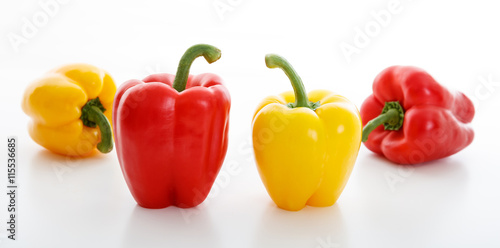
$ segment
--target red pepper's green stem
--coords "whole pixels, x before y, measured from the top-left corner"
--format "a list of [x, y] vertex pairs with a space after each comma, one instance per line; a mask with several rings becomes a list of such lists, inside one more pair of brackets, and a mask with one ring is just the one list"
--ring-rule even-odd
[[205, 44], [199, 44], [191, 47], [185, 52], [180, 61], [178, 67], [177, 72], [173, 84], [173, 88], [177, 90], [178, 92], [182, 92], [186, 87], [187, 82], [189, 75], [189, 71], [192, 64], [194, 60], [198, 57], [203, 56], [206, 60], [210, 64], [218, 60], [221, 56], [221, 51], [217, 48], [213, 46]]
[[362, 142], [366, 142], [370, 133], [379, 126], [393, 119], [398, 118], [399, 118], [399, 113], [396, 109], [392, 109], [387, 112], [383, 114], [382, 114], [368, 122], [363, 129], [362, 136]]
[[377, 117], [371, 120], [367, 123], [363, 129], [362, 134], [362, 142], [366, 142], [370, 133], [379, 126], [383, 124], [385, 130], [398, 130], [402, 127], [404, 118], [404, 111], [401, 105], [397, 102], [386, 102], [381, 114]]
[[305, 88], [301, 79], [288, 61], [282, 57], [278, 55], [274, 54], [267, 54], [265, 57], [266, 66], [269, 68], [279, 68], [283, 70], [291, 82], [292, 86], [294, 90], [295, 98], [295, 102], [288, 106], [293, 108], [300, 107], [306, 107], [310, 108], [314, 110], [311, 103], [309, 102], [307, 97]]
[[112, 134], [111, 125], [106, 117], [103, 112], [106, 110], [100, 102], [99, 98], [95, 98], [87, 102], [82, 109], [82, 113], [81, 117], [82, 121], [85, 126], [94, 127], [98, 126], [101, 136], [101, 141], [97, 144], [97, 148], [100, 152], [105, 153], [109, 153], [113, 149]]

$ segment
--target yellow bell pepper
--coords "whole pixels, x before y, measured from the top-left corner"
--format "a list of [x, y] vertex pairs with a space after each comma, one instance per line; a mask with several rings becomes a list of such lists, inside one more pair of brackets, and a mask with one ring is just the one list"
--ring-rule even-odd
[[252, 126], [253, 146], [257, 165], [260, 176], [270, 196], [277, 206], [285, 210], [296, 211], [301, 209], [308, 205], [318, 207], [331, 206], [337, 201], [347, 182], [353, 168], [361, 143], [362, 123], [357, 107], [344, 97], [325, 90], [315, 90], [306, 95], [302, 81], [288, 62], [284, 58], [269, 53], [266, 57], [266, 65], [270, 68], [280, 68], [286, 73], [292, 84], [295, 92], [285, 92], [278, 96], [268, 97], [260, 103], [254, 116]]
[[103, 153], [109, 152], [113, 149], [111, 125], [113, 100], [116, 90], [116, 86], [110, 75], [103, 70], [91, 65], [83, 64], [69, 64], [53, 70], [31, 84], [25, 91], [22, 103], [22, 108], [25, 113], [32, 118], [28, 127], [30, 135], [35, 142], [53, 152], [64, 155], [73, 156], [87, 156], [93, 154], [96, 148]]

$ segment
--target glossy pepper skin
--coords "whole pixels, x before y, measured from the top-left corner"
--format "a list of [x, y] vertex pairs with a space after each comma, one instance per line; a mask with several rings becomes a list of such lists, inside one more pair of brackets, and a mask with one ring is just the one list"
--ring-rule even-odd
[[363, 140], [366, 147], [372, 151], [398, 164], [416, 164], [446, 157], [458, 152], [473, 142], [474, 132], [469, 124], [473, 119], [475, 111], [472, 102], [462, 92], [452, 92], [443, 87], [425, 71], [416, 67], [404, 66], [392, 66], [381, 72], [373, 82], [373, 93], [364, 102], [361, 108], [361, 115], [365, 127], [363, 131]]
[[166, 74], [153, 74], [142, 80], [129, 80], [120, 87], [115, 99], [113, 116], [116, 148], [121, 168], [130, 191], [138, 204], [146, 208], [164, 208], [172, 205], [183, 208], [194, 207], [201, 203], [207, 196], [222, 165], [227, 150], [230, 103], [230, 96], [220, 77], [214, 74], [188, 75], [191, 64], [196, 57], [203, 56], [210, 64], [220, 58], [220, 52], [217, 48], [207, 45], [196, 45], [187, 50], [181, 61], [176, 75]]
[[344, 97], [326, 90], [315, 90], [306, 95], [304, 87], [300, 78], [286, 60], [276, 55], [268, 54], [266, 58], [266, 65], [270, 68], [282, 68], [293, 83], [294, 92], [285, 92], [280, 95], [268, 97], [260, 103], [254, 116], [252, 126], [253, 146], [257, 165], [260, 176], [270, 196], [277, 206], [285, 210], [296, 211], [303, 208], [307, 205], [319, 207], [331, 206], [335, 203], [346, 185], [354, 165], [360, 147], [362, 126], [360, 116], [356, 106]]
[[113, 147], [111, 126], [112, 108], [114, 96], [116, 89], [115, 83], [109, 74], [103, 70], [94, 66], [86, 64], [68, 64], [51, 71], [28, 86], [24, 94], [22, 102], [22, 108], [25, 113], [32, 118], [28, 128], [30, 135], [35, 142], [53, 152], [63, 155], [82, 157], [92, 155], [96, 149], [103, 153], [109, 153]]

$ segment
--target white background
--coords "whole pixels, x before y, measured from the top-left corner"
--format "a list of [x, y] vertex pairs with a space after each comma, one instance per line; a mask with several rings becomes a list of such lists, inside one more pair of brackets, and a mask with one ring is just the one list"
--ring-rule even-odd
[[[0, 5], [0, 65], [1, 155], [0, 187], [6, 187], [6, 137], [13, 134], [19, 138], [18, 242], [6, 240], [6, 195], [2, 192], [0, 204], [0, 247], [410, 247], [500, 247], [500, 160], [498, 156], [500, 92], [500, 6], [497, 1], [459, 1], [407, 0], [393, 1], [397, 8], [384, 23], [374, 25], [374, 14], [389, 10], [390, 0], [362, 1], [287, 1], [239, 0], [169, 1], [70, 1], [51, 8], [51, 16], [38, 1], [3, 1]], [[200, 58], [193, 65], [191, 73], [213, 72], [223, 77], [232, 97], [230, 144], [225, 163], [209, 198], [197, 208], [184, 211], [173, 207], [161, 210], [148, 210], [137, 206], [130, 194], [121, 173], [115, 152], [83, 160], [72, 160], [46, 152], [29, 138], [26, 128], [28, 119], [19, 107], [23, 90], [32, 81], [54, 67], [73, 62], [85, 62], [104, 68], [113, 76], [118, 85], [129, 79], [143, 77], [156, 72], [174, 73], [179, 59], [187, 47], [198, 43], [213, 44], [222, 50], [222, 58], [210, 66]], [[476, 133], [474, 142], [461, 152], [448, 158], [414, 167], [400, 167], [372, 154], [363, 145], [350, 180], [336, 205], [325, 208], [308, 207], [298, 212], [288, 212], [277, 208], [269, 198], [259, 178], [253, 159], [250, 140], [251, 118], [256, 105], [263, 97], [292, 89], [282, 71], [265, 68], [264, 57], [265, 53], [277, 53], [287, 58], [302, 77], [307, 89], [329, 89], [345, 96], [358, 106], [370, 94], [372, 81], [380, 71], [391, 65], [415, 65], [425, 69], [446, 87], [462, 91], [474, 99], [477, 112], [473, 123]], [[357, 29], [364, 30], [369, 25], [372, 34], [352, 56], [345, 57], [341, 49], [342, 44], [354, 45]], [[16, 45], [8, 39], [21, 33], [27, 21], [39, 26]], [[236, 165], [237, 171], [228, 170], [228, 163]]]

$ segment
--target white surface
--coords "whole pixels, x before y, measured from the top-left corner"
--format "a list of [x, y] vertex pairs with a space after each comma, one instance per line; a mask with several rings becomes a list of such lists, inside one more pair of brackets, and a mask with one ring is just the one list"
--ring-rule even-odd
[[[4, 224], [0, 225], [0, 247], [401, 247], [500, 247], [500, 161], [498, 157], [500, 90], [499, 82], [488, 89], [480, 78], [500, 82], [500, 61], [499, 4], [495, 1], [418, 1], [400, 0], [399, 12], [348, 62], [339, 48], [343, 41], [352, 45], [357, 26], [363, 29], [375, 19], [370, 13], [388, 9], [389, 0], [357, 1], [214, 1], [72, 1], [64, 5], [16, 52], [7, 37], [11, 33], [20, 34], [24, 18], [31, 19], [44, 9], [35, 1], [3, 1], [0, 5], [0, 72], [1, 146], [0, 187], [6, 187], [6, 136], [19, 136], [19, 209], [18, 242], [6, 240]], [[147, 210], [136, 206], [123, 179], [115, 153], [82, 160], [69, 160], [45, 151], [30, 139], [26, 130], [28, 118], [21, 112], [20, 103], [23, 90], [28, 83], [54, 67], [71, 62], [91, 63], [108, 70], [119, 84], [130, 78], [142, 78], [153, 72], [174, 72], [181, 55], [187, 47], [197, 43], [208, 43], [219, 47], [223, 53], [221, 60], [209, 66], [200, 58], [192, 67], [193, 74], [209, 71], [223, 76], [232, 96], [230, 146], [222, 172], [208, 200], [195, 209], [185, 210], [174, 208]], [[412, 168], [400, 167], [374, 155], [362, 146], [351, 179], [339, 200], [334, 206], [326, 208], [307, 207], [299, 212], [286, 212], [275, 207], [262, 185], [253, 160], [250, 141], [250, 122], [255, 106], [263, 97], [292, 89], [282, 71], [266, 69], [264, 55], [271, 52], [283, 55], [294, 65], [309, 90], [325, 88], [343, 94], [359, 106], [370, 93], [372, 80], [385, 67], [397, 64], [420, 66], [425, 69], [444, 85], [464, 92], [475, 99], [477, 114], [473, 123], [477, 135], [472, 145], [452, 157]], [[214, 2], [235, 4], [222, 20], [214, 8]], [[2, 192], [0, 204], [0, 223], [6, 222], [6, 195]], [[228, 171], [228, 163], [237, 163], [239, 171]], [[391, 187], [389, 177], [399, 180]]]

